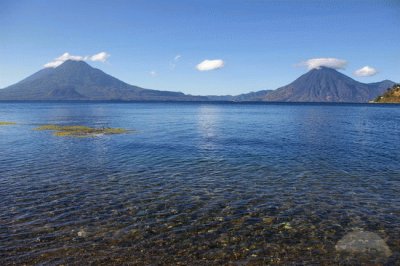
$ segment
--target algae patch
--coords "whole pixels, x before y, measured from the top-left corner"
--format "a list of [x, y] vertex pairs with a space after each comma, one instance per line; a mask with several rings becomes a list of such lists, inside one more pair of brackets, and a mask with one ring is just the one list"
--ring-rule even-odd
[[42, 125], [34, 130], [43, 131], [54, 131], [53, 135], [62, 137], [66, 136], [77, 137], [91, 137], [101, 135], [111, 135], [128, 133], [129, 131], [125, 129], [121, 128], [94, 128], [86, 126], [72, 125], [73, 126], [52, 125]]
[[17, 123], [14, 122], [0, 121], [0, 126], [14, 125]]

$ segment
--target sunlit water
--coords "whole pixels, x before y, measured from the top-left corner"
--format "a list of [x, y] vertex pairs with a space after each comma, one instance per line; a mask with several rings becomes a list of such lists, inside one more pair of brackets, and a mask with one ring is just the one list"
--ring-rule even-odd
[[[392, 265], [400, 261], [400, 107], [391, 105], [241, 104], [154, 103], [0, 103], [0, 121], [14, 121], [16, 126], [0, 126], [0, 264], [137, 264], [172, 264], [199, 265], [230, 264], [347, 264], [372, 263]], [[31, 130], [41, 124], [52, 124], [120, 127], [137, 130], [130, 134], [87, 138], [55, 137], [49, 132]], [[343, 243], [353, 236], [370, 237], [383, 247], [371, 253], [360, 251], [355, 253]]]

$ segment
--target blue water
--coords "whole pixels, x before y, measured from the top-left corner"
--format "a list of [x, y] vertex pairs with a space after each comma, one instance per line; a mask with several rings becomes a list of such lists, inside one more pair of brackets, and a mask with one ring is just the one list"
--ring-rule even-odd
[[[400, 109], [397, 105], [260, 104], [149, 103], [0, 103], [0, 121], [10, 121], [18, 124], [0, 127], [0, 264], [140, 264], [239, 264], [319, 264], [396, 263], [400, 258]], [[373, 232], [383, 239], [391, 251], [390, 255], [350, 254], [339, 252], [335, 247], [338, 241], [354, 230]], [[41, 124], [84, 125], [98, 127], [121, 127], [135, 131], [128, 134], [80, 138], [52, 136], [51, 132], [32, 130]]]

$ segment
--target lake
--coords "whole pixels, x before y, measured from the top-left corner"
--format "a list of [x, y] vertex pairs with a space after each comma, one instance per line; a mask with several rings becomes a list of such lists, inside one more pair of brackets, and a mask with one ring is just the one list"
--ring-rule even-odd
[[[238, 265], [278, 264], [394, 264], [400, 260], [400, 109], [398, 105], [342, 104], [271, 104], [197, 103], [13, 103], [0, 103], [0, 121], [13, 121], [16, 125], [0, 126], [0, 264], [115, 264], [214, 265], [234, 263]], [[51, 132], [32, 130], [41, 124], [84, 125], [98, 127], [121, 127], [135, 131], [128, 134], [78, 138], [53, 136]], [[380, 239], [373, 243], [381, 245], [373, 252], [356, 252], [341, 249], [338, 243], [353, 232], [369, 232]]]

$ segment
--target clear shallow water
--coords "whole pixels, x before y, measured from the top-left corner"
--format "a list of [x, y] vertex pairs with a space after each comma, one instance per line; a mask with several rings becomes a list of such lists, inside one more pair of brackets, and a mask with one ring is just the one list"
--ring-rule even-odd
[[[379, 263], [391, 265], [400, 261], [400, 107], [390, 105], [240, 104], [159, 103], [0, 103], [0, 121], [15, 121], [17, 125], [0, 127], [0, 264], [83, 264], [189, 264], [193, 265], [236, 264], [336, 264]], [[50, 132], [32, 131], [37, 125], [50, 123], [119, 127], [137, 130], [133, 134], [84, 138], [63, 138], [52, 136]], [[335, 250], [335, 245], [353, 230], [373, 232], [383, 239], [391, 251], [391, 255], [349, 254]]]

